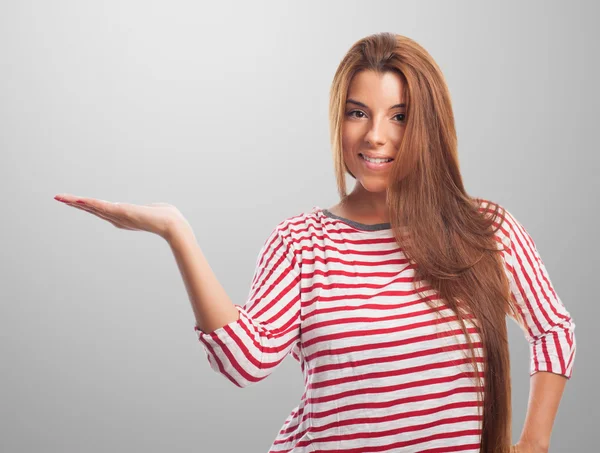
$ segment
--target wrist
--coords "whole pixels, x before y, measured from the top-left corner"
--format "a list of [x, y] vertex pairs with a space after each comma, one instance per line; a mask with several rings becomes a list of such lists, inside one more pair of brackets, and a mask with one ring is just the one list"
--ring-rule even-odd
[[183, 218], [174, 218], [169, 221], [163, 237], [171, 246], [181, 238], [184, 237], [194, 236], [194, 234], [190, 224]]
[[520, 439], [516, 446], [518, 447], [517, 451], [521, 452], [542, 453], [549, 453], [549, 443], [545, 442], [528, 439]]

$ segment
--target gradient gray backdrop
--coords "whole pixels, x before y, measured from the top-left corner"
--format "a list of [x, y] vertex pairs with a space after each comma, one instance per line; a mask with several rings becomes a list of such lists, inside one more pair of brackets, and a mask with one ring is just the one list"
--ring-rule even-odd
[[[2, 1], [0, 5], [0, 121], [2, 229], [0, 452], [265, 452], [303, 391], [300, 367], [290, 356], [264, 381], [242, 390], [211, 370], [193, 329], [195, 320], [177, 265], [166, 242], [150, 233], [119, 230], [104, 220], [53, 200], [61, 192], [129, 203], [169, 202], [177, 206], [191, 223], [205, 255], [235, 304], [244, 304], [258, 251], [273, 227], [284, 218], [338, 202], [329, 143], [327, 111], [330, 82], [342, 56], [356, 40], [374, 32], [389, 31], [409, 36], [424, 46], [439, 64], [449, 83], [457, 124], [461, 168], [468, 193], [501, 203], [523, 223], [536, 243], [558, 293], [576, 322], [577, 356], [554, 427], [550, 452], [595, 452], [598, 447], [598, 282], [598, 55], [597, 2], [526, 1], [250, 2], [114, 1]], [[515, 442], [524, 421], [529, 385], [529, 349], [523, 334], [514, 322], [510, 322]]]

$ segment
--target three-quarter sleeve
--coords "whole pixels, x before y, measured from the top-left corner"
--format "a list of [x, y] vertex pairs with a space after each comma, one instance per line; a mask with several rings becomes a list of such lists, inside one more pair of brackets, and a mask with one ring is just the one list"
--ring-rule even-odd
[[239, 313], [239, 319], [208, 333], [204, 332], [195, 324], [194, 328], [205, 351], [211, 368], [224, 376], [238, 387], [246, 387], [267, 377], [283, 360], [292, 349], [300, 337], [300, 286], [301, 278], [300, 269], [291, 245], [282, 235], [280, 230], [277, 226], [264, 243], [259, 253], [248, 297], [244, 305], [235, 305]]
[[509, 278], [511, 294], [522, 320], [518, 321], [511, 316], [523, 330], [530, 345], [530, 376], [539, 371], [547, 371], [571, 378], [576, 348], [574, 329], [575, 323], [554, 289], [547, 271], [533, 240], [524, 227], [505, 209], [507, 228], [509, 234], [510, 244], [508, 259]]

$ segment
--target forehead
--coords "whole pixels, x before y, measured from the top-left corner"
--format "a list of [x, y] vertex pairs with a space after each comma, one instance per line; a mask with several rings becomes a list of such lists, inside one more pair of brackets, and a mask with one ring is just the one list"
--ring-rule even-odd
[[349, 86], [348, 93], [348, 97], [366, 102], [370, 102], [375, 103], [382, 102], [387, 104], [391, 102], [395, 103], [404, 101], [403, 96], [404, 84], [402, 78], [397, 73], [390, 71], [380, 73], [370, 70], [363, 70], [354, 75]]

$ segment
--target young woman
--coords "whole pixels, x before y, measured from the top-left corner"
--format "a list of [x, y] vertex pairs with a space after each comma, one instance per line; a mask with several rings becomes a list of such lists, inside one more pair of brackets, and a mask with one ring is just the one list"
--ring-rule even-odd
[[[547, 452], [554, 419], [566, 380], [570, 379], [575, 355], [574, 322], [555, 291], [532, 238], [512, 214], [496, 203], [467, 195], [459, 171], [456, 134], [450, 96], [441, 71], [429, 54], [410, 38], [383, 32], [359, 40], [346, 54], [335, 73], [330, 95], [331, 139], [340, 203], [327, 209], [316, 207], [276, 224], [259, 253], [248, 299], [243, 306], [232, 303], [215, 277], [196, 242], [191, 228], [176, 208], [165, 203], [141, 206], [63, 195], [61, 201], [91, 212], [121, 228], [148, 230], [165, 238], [172, 247], [195, 313], [195, 329], [212, 368], [242, 388], [268, 377], [289, 353], [301, 364], [306, 388], [299, 404], [289, 413], [269, 452], [499, 452]], [[531, 402], [519, 443], [511, 446], [511, 390], [506, 315], [518, 322], [530, 344]], [[346, 194], [345, 173], [357, 180], [352, 192]]]

